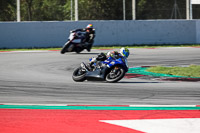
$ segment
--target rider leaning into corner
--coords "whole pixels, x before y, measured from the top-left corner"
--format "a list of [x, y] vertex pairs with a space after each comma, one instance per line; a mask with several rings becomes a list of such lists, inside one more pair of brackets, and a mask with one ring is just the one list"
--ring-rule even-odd
[[109, 58], [112, 58], [113, 60], [123, 57], [128, 58], [128, 57], [130, 53], [128, 49], [129, 48], [126, 48], [122, 47], [119, 52], [117, 51], [111, 51], [107, 53], [101, 53], [96, 56], [98, 57], [93, 57], [92, 59], [87, 66], [89, 69], [92, 69], [93, 66], [92, 65], [97, 62], [100, 61], [104, 61]]
[[75, 32], [79, 31], [87, 33], [86, 34], [86, 39], [82, 42], [86, 43], [85, 42], [88, 44], [87, 49], [87, 50], [89, 53], [91, 49], [94, 42], [95, 34], [95, 29], [94, 29], [92, 24], [89, 24], [85, 27], [87, 28], [82, 29], [78, 29], [70, 31], [71, 32]]

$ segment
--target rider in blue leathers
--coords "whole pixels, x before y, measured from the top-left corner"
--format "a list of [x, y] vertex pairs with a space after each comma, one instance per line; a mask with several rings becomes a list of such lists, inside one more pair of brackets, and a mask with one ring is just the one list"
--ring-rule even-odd
[[128, 49], [123, 47], [122, 47], [119, 52], [117, 51], [113, 51], [106, 53], [102, 53], [98, 54], [98, 55], [95, 59], [95, 57], [92, 58], [88, 65], [89, 69], [91, 69], [93, 64], [97, 62], [98, 61], [103, 61], [109, 58], [112, 58], [113, 60], [123, 57], [128, 58], [128, 57], [130, 53]]

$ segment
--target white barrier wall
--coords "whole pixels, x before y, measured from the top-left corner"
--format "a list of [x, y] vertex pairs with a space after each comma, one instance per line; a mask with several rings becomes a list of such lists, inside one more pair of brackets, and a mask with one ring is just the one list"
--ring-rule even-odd
[[0, 22], [0, 48], [21, 48], [44, 47], [62, 47], [67, 40], [70, 30], [78, 28], [84, 28], [87, 24], [92, 23], [96, 31], [96, 36], [94, 45], [122, 45], [145, 44], [191, 44], [200, 43], [200, 21], [194, 20], [147, 20], [143, 21], [141, 20], [131, 21], [133, 20], [124, 21], [118, 20], [120, 21], [76, 21], [78, 22], [71, 21], [35, 22]]

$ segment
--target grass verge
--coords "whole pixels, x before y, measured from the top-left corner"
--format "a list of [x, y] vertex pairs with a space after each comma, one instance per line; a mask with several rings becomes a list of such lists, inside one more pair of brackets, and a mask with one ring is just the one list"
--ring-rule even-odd
[[[133, 48], [152, 48], [167, 47], [200, 47], [200, 44], [196, 44], [192, 45], [190, 44], [178, 45], [180, 44], [174, 45], [166, 45], [168, 44], [158, 45], [160, 44], [156, 45], [155, 44], [153, 45], [135, 45], [125, 46], [119, 45], [111, 46], [107, 45], [101, 46], [93, 46], [92, 49], [118, 49], [122, 47]], [[61, 47], [56, 47], [54, 48], [26, 48], [12, 49], [8, 49], [4, 48], [0, 49], [0, 51], [20, 51], [35, 50], [61, 50]]]
[[34, 50], [59, 50], [62, 48], [20, 48], [18, 49], [0, 49], [0, 51], [28, 51], [31, 50], [29, 51]]
[[151, 67], [147, 69], [148, 72], [159, 73], [173, 75], [181, 76], [196, 77], [200, 77], [200, 65], [191, 65], [187, 67], [177, 67], [179, 66], [171, 67], [167, 67], [161, 66]]
[[157, 44], [159, 45], [137, 45], [123, 46], [118, 45], [114, 46], [108, 46], [110, 45], [105, 46], [107, 45], [101, 46], [95, 46], [92, 48], [97, 49], [118, 49], [122, 47], [133, 48], [152, 48], [167, 47], [200, 47], [200, 44], [196, 44], [192, 45], [190, 44], [191, 45], [187, 44], [182, 45], [184, 44], [180, 45], [179, 44], [175, 45], [169, 45], [165, 44], [161, 45]]

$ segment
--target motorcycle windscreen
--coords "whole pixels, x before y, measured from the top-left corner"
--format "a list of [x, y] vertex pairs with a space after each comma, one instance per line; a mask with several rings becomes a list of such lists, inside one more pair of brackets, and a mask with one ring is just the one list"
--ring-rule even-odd
[[81, 39], [75, 39], [71, 42], [76, 43], [81, 43]]

